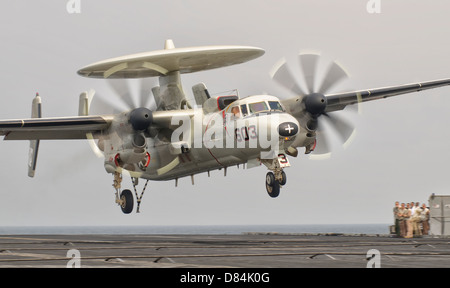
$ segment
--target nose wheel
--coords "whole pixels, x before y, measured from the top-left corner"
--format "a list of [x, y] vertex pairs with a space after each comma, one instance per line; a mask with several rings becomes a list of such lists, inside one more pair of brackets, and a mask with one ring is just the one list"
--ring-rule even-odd
[[288, 159], [284, 153], [280, 153], [276, 158], [270, 159], [260, 159], [261, 163], [267, 167], [269, 171], [266, 175], [266, 179], [265, 183], [267, 192], [270, 197], [275, 198], [279, 196], [280, 192], [280, 188], [286, 184], [287, 180], [286, 174], [283, 169], [291, 166]]
[[271, 198], [275, 198], [279, 196], [281, 187], [286, 184], [287, 180], [286, 173], [282, 170], [275, 174], [272, 172], [268, 172], [266, 175], [266, 189], [268, 194]]

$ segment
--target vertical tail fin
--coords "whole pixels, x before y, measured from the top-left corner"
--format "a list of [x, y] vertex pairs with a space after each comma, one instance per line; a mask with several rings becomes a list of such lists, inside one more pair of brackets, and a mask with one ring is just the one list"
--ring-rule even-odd
[[88, 116], [90, 108], [90, 105], [95, 93], [95, 90], [92, 89], [88, 92], [84, 92], [80, 94], [79, 103], [79, 110], [78, 115], [81, 116]]
[[198, 84], [193, 86], [192, 88], [196, 103], [196, 105], [201, 106], [203, 106], [204, 102], [208, 100], [210, 97], [210, 95], [205, 84], [204, 83], [200, 83]]
[[[30, 177], [34, 177], [36, 168], [37, 159], [40, 140], [30, 140], [29, 156], [28, 163], [28, 176]], [[36, 93], [36, 97], [33, 99], [32, 106], [32, 113], [31, 117], [34, 118], [42, 118], [42, 113], [41, 106], [42, 104], [41, 99], [38, 93]]]

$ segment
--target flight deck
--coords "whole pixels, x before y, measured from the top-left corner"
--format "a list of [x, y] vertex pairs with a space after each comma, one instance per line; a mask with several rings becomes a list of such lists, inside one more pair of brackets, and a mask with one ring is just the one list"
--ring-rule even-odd
[[450, 238], [434, 238], [430, 236], [410, 239], [396, 238], [386, 235], [360, 235], [332, 233], [326, 234], [243, 233], [238, 235], [94, 235], [0, 235], [0, 268], [48, 268], [64, 268], [68, 267], [95, 268], [121, 267], [128, 268], [136, 267], [141, 268], [363, 268], [370, 267], [393, 268], [441, 268], [450, 266]]

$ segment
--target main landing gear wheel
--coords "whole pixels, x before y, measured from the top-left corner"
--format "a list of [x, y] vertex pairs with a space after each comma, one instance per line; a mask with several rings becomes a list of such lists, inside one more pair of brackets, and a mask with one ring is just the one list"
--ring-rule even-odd
[[[126, 214], [130, 214], [134, 207], [134, 198], [132, 192], [129, 190], [124, 190], [119, 194], [121, 187], [122, 179], [122, 175], [118, 172], [114, 172], [114, 179], [113, 186], [116, 190], [115, 195], [115, 202], [120, 206], [123, 213]], [[142, 200], [143, 195], [149, 181], [147, 180], [142, 191], [139, 196], [136, 187], [138, 184], [138, 178], [132, 177], [132, 181], [134, 190], [136, 196], [137, 204], [137, 208], [136, 213], [139, 213], [140, 204]]]
[[268, 172], [266, 175], [266, 190], [270, 197], [275, 198], [279, 196], [280, 190], [280, 183], [275, 179], [275, 175], [271, 172]]
[[121, 203], [120, 206], [123, 213], [128, 214], [132, 212], [134, 204], [134, 201], [132, 192], [129, 190], [123, 190], [120, 196]]

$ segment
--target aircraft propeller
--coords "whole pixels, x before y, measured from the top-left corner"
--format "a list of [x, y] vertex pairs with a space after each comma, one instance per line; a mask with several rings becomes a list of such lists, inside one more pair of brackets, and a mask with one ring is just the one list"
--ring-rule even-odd
[[[132, 90], [130, 89], [129, 80], [119, 79], [107, 79], [107, 82], [116, 98], [111, 97], [106, 100], [101, 94], [97, 93], [92, 89], [89, 91], [88, 96], [91, 102], [89, 114], [118, 114], [130, 110], [129, 117], [129, 122], [136, 132], [142, 132], [152, 125], [153, 119], [152, 110], [156, 109], [155, 104], [150, 101], [151, 97], [151, 88], [154, 83], [149, 78], [144, 79], [134, 80], [132, 84], [138, 84], [138, 87], [131, 87], [136, 89]], [[104, 157], [103, 153], [99, 147], [99, 143], [95, 142], [92, 135], [88, 135], [88, 138], [91, 149], [98, 157]], [[123, 105], [114, 101], [117, 97], [120, 99]], [[129, 92], [137, 89], [137, 93]], [[139, 106], [135, 105], [139, 102]]]
[[[91, 114], [117, 114], [125, 111], [143, 107], [148, 108], [151, 110], [156, 110], [156, 104], [151, 102], [152, 97], [152, 93], [151, 89], [154, 85], [150, 78], [144, 78], [142, 79], [134, 80], [120, 79], [107, 79], [108, 86], [115, 96], [114, 98], [109, 98], [106, 100], [102, 95], [98, 95], [93, 99], [91, 107]], [[121, 103], [114, 102], [117, 97]], [[130, 87], [130, 82], [133, 87]]]
[[[326, 94], [339, 83], [349, 77], [345, 70], [335, 61], [328, 66], [325, 76], [321, 83], [317, 83], [318, 69], [320, 54], [304, 53], [300, 53], [298, 56], [299, 65], [305, 81], [306, 87], [299, 86], [296, 78], [291, 72], [285, 59], [281, 61], [275, 66], [271, 75], [272, 79], [285, 88], [294, 94], [300, 97], [301, 101], [299, 101], [301, 106], [308, 116], [308, 126], [311, 130], [315, 130], [318, 139], [316, 148], [312, 155], [329, 155], [331, 150], [325, 127], [327, 123], [336, 133], [345, 146], [355, 131], [354, 127], [341, 117], [326, 113], [327, 105], [327, 99]], [[292, 146], [296, 147], [297, 143], [294, 141]], [[317, 89], [314, 84], [320, 84]]]

